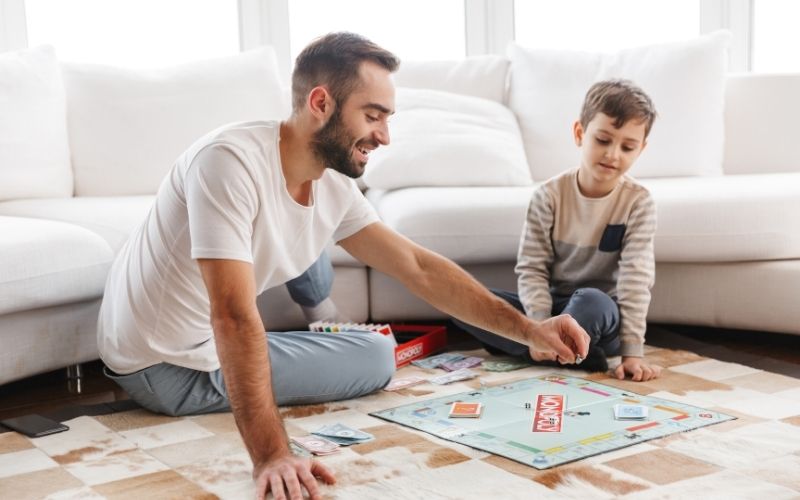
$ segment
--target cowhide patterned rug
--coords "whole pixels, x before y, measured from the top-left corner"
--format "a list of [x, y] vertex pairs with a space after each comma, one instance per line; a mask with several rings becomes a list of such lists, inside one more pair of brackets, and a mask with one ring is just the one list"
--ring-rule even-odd
[[[503, 373], [481, 371], [481, 379], [444, 386], [425, 385], [332, 404], [282, 408], [288, 435], [304, 435], [327, 423], [342, 423], [374, 434], [375, 440], [343, 449], [340, 453], [319, 458], [336, 472], [338, 485], [322, 488], [328, 499], [419, 499], [638, 498], [709, 498], [800, 499], [800, 380], [680, 351], [649, 348], [647, 358], [667, 368], [660, 379], [646, 383], [620, 382], [601, 374], [563, 371], [635, 392], [710, 408], [737, 416], [737, 420], [644, 443], [543, 471], [370, 417], [369, 412], [475, 388], [528, 378], [559, 370], [532, 367]], [[71, 431], [31, 440], [13, 432], [0, 434], [0, 499], [47, 498], [58, 499], [254, 498], [250, 462], [230, 413], [176, 419], [136, 410], [103, 416], [81, 417], [68, 421]], [[431, 375], [435, 372], [407, 366], [397, 376]], [[482, 350], [467, 354], [487, 356]]]

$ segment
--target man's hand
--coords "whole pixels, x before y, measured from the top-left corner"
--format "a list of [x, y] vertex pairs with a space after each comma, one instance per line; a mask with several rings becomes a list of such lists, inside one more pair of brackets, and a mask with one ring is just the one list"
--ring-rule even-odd
[[614, 370], [614, 374], [618, 380], [623, 380], [627, 374], [631, 375], [633, 381], [642, 382], [654, 379], [660, 376], [662, 368], [656, 364], [651, 365], [645, 362], [644, 358], [638, 357], [623, 356], [621, 364]]
[[423, 248], [380, 222], [376, 222], [338, 243], [352, 255], [365, 264], [393, 277], [403, 284], [413, 293], [441, 311], [468, 323], [529, 346], [531, 351], [542, 351], [551, 353], [563, 363], [574, 363], [577, 354], [584, 358], [588, 355], [589, 335], [569, 316], [559, 316], [540, 323], [534, 322], [505, 301], [495, 296], [470, 275], [450, 260]]
[[272, 491], [273, 497], [277, 500], [304, 500], [303, 488], [307, 491], [311, 500], [318, 500], [322, 498], [319, 489], [316, 477], [328, 484], [335, 484], [334, 474], [324, 465], [310, 458], [299, 457], [287, 454], [258, 466], [254, 468], [253, 477], [256, 484], [257, 500], [264, 500], [268, 492]]
[[565, 314], [550, 318], [540, 323], [528, 336], [528, 343], [531, 356], [534, 360], [543, 359], [543, 353], [550, 353], [547, 359], [557, 360], [562, 364], [568, 364], [575, 363], [577, 355], [583, 359], [587, 358], [590, 341], [590, 337], [582, 327], [569, 315]]

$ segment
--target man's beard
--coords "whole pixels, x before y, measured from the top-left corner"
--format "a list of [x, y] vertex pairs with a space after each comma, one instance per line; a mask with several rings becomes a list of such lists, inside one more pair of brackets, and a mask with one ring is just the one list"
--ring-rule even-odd
[[312, 150], [317, 159], [321, 161], [325, 168], [330, 168], [352, 178], [358, 178], [364, 173], [365, 163], [356, 162], [352, 155], [353, 148], [356, 142], [354, 138], [346, 128], [341, 118], [340, 109], [338, 105], [328, 122], [321, 129], [314, 133], [311, 143]]

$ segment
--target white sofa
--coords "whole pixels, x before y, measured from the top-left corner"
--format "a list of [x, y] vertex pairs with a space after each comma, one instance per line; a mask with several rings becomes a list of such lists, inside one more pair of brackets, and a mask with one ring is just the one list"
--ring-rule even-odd
[[[264, 49], [232, 57], [155, 71], [132, 71], [96, 66], [59, 63], [47, 48], [0, 56], [0, 243], [0, 384], [54, 369], [96, 359], [95, 323], [107, 271], [115, 253], [148, 211], [158, 184], [180, 152], [205, 131], [229, 121], [286, 116], [288, 102], [271, 50]], [[737, 328], [800, 334], [800, 317], [796, 305], [800, 282], [800, 151], [795, 145], [796, 116], [800, 116], [800, 75], [729, 75], [724, 86], [724, 175], [641, 179], [654, 192], [659, 222], [656, 238], [657, 276], [649, 320]], [[528, 180], [508, 175], [501, 183], [522, 185], [481, 185], [481, 172], [465, 187], [462, 181], [416, 179], [413, 186], [365, 190], [385, 222], [410, 238], [457, 261], [487, 285], [514, 289], [513, 265], [524, 215], [533, 185], [544, 178], [532, 162]], [[332, 298], [355, 321], [419, 320], [445, 317], [413, 297], [387, 276], [367, 269], [336, 247], [330, 249], [337, 274]], [[396, 77], [398, 87], [426, 88], [474, 97], [510, 106], [509, 76], [515, 70], [509, 58], [493, 56], [446, 62], [405, 64]], [[282, 286], [263, 293], [258, 302], [268, 329], [301, 327], [303, 317]], [[395, 146], [414, 147], [395, 134]], [[398, 120], [404, 110], [398, 97]]]

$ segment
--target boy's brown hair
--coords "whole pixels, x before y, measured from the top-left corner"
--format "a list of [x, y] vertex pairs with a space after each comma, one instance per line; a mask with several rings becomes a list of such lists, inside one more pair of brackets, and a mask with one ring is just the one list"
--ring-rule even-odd
[[325, 85], [339, 106], [355, 90], [360, 80], [359, 71], [361, 62], [370, 61], [392, 72], [398, 69], [400, 62], [395, 55], [360, 35], [347, 32], [329, 33], [316, 39], [301, 52], [296, 59], [292, 79], [292, 104], [295, 112], [302, 108], [309, 92], [316, 86]]
[[614, 119], [613, 127], [620, 128], [631, 119], [645, 123], [645, 139], [648, 136], [657, 115], [653, 102], [647, 94], [630, 80], [620, 79], [612, 79], [598, 82], [592, 85], [586, 95], [580, 117], [581, 126], [585, 130], [592, 119], [601, 112]]

